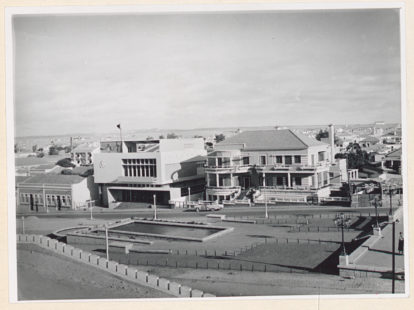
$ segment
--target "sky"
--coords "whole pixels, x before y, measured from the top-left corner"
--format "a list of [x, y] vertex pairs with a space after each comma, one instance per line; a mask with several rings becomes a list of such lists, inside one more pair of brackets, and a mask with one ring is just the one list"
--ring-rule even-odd
[[336, 124], [384, 122], [401, 122], [401, 90], [399, 20], [398, 11], [393, 9], [376, 10], [335, 10], [315, 11], [259, 12], [123, 15], [27, 15], [15, 16], [13, 20], [15, 67], [15, 136], [112, 132], [120, 122], [124, 131], [154, 128], [180, 129], [247, 126]]

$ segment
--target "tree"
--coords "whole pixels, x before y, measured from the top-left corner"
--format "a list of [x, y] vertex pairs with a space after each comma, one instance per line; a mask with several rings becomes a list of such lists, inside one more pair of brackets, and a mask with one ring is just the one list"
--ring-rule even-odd
[[58, 155], [58, 149], [54, 146], [50, 146], [49, 151], [49, 155]]
[[224, 134], [217, 134], [219, 135], [215, 135], [215, 139], [216, 143], [218, 143], [225, 140], [225, 138]]
[[328, 130], [327, 132], [326, 130], [324, 131], [321, 129], [318, 134], [317, 134], [315, 138], [317, 139], [315, 140], [321, 141], [322, 138], [328, 138], [329, 136]]
[[167, 135], [167, 139], [177, 139], [178, 137], [179, 136], [174, 133], [168, 133]]
[[369, 160], [367, 151], [363, 151], [358, 143], [352, 143], [347, 146], [346, 153], [347, 163], [348, 169], [359, 169], [363, 167]]
[[72, 168], [76, 166], [72, 163], [70, 158], [64, 158], [60, 160], [56, 163], [56, 165], [66, 168], [72, 167]]
[[163, 135], [161, 135], [160, 134], [159, 139], [165, 139]]

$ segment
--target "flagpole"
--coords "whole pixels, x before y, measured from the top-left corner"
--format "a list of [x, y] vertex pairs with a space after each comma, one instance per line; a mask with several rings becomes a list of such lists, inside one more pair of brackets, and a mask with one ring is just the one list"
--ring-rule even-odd
[[121, 125], [120, 122], [117, 126], [118, 129], [119, 127], [120, 133], [121, 146], [120, 148], [121, 154], [123, 151], [123, 146], [122, 131]]

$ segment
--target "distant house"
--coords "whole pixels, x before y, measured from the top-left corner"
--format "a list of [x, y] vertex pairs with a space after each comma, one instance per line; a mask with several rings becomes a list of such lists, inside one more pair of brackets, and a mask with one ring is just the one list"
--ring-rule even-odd
[[384, 144], [400, 144], [402, 140], [401, 135], [394, 131], [393, 131], [391, 132], [390, 132], [381, 136], [381, 138]]
[[93, 177], [82, 177], [78, 175], [46, 174], [40, 174], [27, 177], [16, 177], [16, 192], [17, 204], [22, 206], [27, 205], [31, 205], [32, 207], [37, 204], [39, 209], [55, 208], [58, 209], [62, 208], [77, 209], [86, 205], [87, 201], [95, 198], [96, 192], [93, 181]]
[[382, 161], [382, 167], [385, 167], [393, 170], [399, 173], [401, 173], [401, 164], [402, 150], [401, 148], [387, 154], [383, 160]]
[[71, 152], [71, 158], [73, 163], [79, 166], [89, 165], [93, 165], [94, 154], [99, 153], [99, 147], [91, 145], [85, 144], [81, 144], [73, 149]]
[[359, 143], [362, 148], [366, 148], [375, 145], [380, 142], [380, 139], [377, 138], [373, 136], [367, 136], [359, 142]]

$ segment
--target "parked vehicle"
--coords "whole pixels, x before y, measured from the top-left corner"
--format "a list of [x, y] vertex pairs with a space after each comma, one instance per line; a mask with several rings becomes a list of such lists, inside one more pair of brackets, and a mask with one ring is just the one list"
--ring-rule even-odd
[[203, 211], [218, 211], [222, 209], [223, 209], [223, 204], [219, 204], [218, 202], [214, 201], [204, 201], [200, 200], [198, 201], [189, 203], [188, 211], [194, 211], [198, 212]]

